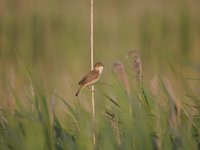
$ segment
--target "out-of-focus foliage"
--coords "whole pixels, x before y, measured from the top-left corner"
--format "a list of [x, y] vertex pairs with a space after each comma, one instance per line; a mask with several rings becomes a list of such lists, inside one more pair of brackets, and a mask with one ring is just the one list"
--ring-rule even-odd
[[[74, 95], [78, 87], [77, 83], [83, 75], [89, 71], [90, 67], [90, 0], [82, 0], [1, 0], [0, 5], [0, 149], [71, 149], [169, 149], [198, 149], [200, 145], [199, 111], [200, 107], [200, 60], [200, 5], [198, 0], [167, 1], [159, 0], [152, 1], [114, 0], [95, 0], [94, 5], [94, 60], [103, 62], [105, 66], [102, 78], [95, 88], [96, 119], [95, 128], [97, 145], [92, 144], [92, 121], [90, 92], [87, 88], [81, 92], [79, 98], [75, 100]], [[141, 57], [142, 73], [142, 82], [138, 82], [132, 66], [132, 61], [128, 54], [128, 50], [138, 49]], [[119, 77], [120, 72], [112, 71], [112, 63], [116, 60], [122, 61], [123, 75]], [[125, 75], [126, 79], [122, 80]]]

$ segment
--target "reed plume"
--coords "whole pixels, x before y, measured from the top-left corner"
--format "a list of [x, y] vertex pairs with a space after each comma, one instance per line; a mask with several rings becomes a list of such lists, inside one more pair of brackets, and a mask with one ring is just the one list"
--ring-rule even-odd
[[132, 50], [128, 52], [128, 59], [129, 57], [131, 61], [131, 65], [135, 73], [136, 78], [140, 89], [140, 93], [139, 98], [142, 102], [142, 94], [144, 97], [145, 101], [148, 106], [149, 106], [149, 105], [144, 89], [143, 84], [143, 80], [142, 65], [140, 55], [138, 51], [136, 50]]
[[118, 60], [114, 62], [113, 65], [113, 69], [116, 74], [117, 74], [119, 79], [121, 80], [127, 94], [128, 94], [129, 104], [129, 108], [130, 116], [132, 116], [132, 107], [130, 97], [130, 87], [128, 78], [123, 64]]
[[133, 69], [135, 73], [136, 78], [139, 83], [139, 85], [142, 81], [143, 76], [142, 73], [142, 65], [140, 55], [138, 51], [136, 50], [132, 50], [128, 52], [128, 56], [131, 60], [131, 64]]
[[118, 60], [114, 62], [113, 65], [114, 72], [118, 75], [119, 79], [121, 80], [128, 95], [130, 95], [130, 87], [128, 78], [123, 64]]
[[172, 143], [173, 141], [173, 145], [174, 149], [180, 148], [181, 150], [181, 142], [182, 144], [181, 140], [182, 140], [180, 135], [179, 134], [179, 130], [178, 132], [180, 125], [180, 114], [181, 106], [180, 102], [177, 98], [174, 93], [174, 91], [171, 85], [169, 80], [168, 79], [164, 79], [163, 82], [164, 86], [166, 90], [167, 95], [169, 102], [169, 117], [168, 119], [169, 125], [171, 129], [171, 138], [170, 136]]
[[154, 75], [154, 78], [151, 80], [150, 85], [151, 85], [151, 89], [150, 89], [152, 94], [153, 94], [154, 97], [155, 95], [155, 98], [158, 94], [159, 90], [158, 79], [158, 75]]
[[169, 80], [168, 79], [164, 79], [163, 82], [163, 83], [168, 95], [167, 94], [170, 106], [169, 122], [171, 128], [176, 129], [178, 128], [178, 126], [180, 123], [179, 118], [180, 120], [180, 110], [181, 106], [180, 102], [175, 95], [173, 91], [174, 91], [171, 85]]

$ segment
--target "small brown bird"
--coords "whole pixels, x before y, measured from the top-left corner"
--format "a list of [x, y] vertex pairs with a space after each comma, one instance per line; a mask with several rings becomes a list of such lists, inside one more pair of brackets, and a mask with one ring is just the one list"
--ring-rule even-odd
[[82, 88], [83, 89], [85, 87], [90, 86], [88, 85], [92, 85], [98, 81], [102, 73], [104, 66], [101, 62], [99, 62], [95, 64], [93, 70], [91, 71], [81, 79], [82, 80], [78, 83], [80, 86], [78, 90], [75, 95], [75, 96], [79, 96], [78, 95]]

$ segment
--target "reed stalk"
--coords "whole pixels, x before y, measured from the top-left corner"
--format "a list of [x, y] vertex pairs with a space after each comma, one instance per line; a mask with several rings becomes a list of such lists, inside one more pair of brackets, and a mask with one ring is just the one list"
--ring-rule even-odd
[[[91, 0], [91, 12], [90, 16], [91, 14], [90, 18], [91, 16], [90, 20], [91, 18], [90, 22], [91, 20], [90, 24], [91, 22], [90, 27], [91, 27], [90, 30], [91, 28], [90, 33], [91, 31], [90, 35], [90, 39], [91, 53], [91, 69], [92, 71], [94, 62], [94, 58], [93, 54], [94, 56], [93, 41], [93, 0]], [[92, 102], [92, 106], [93, 122], [93, 141], [94, 145], [96, 143], [95, 132], [95, 127], [94, 129], [95, 125], [95, 108], [94, 93], [94, 85], [92, 85], [92, 94], [91, 98]]]

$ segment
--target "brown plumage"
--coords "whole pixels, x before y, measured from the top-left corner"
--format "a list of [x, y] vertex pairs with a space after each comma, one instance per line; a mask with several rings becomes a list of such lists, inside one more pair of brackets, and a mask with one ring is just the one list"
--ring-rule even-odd
[[[78, 84], [81, 85], [89, 82], [97, 78], [99, 74], [99, 71], [95, 70], [92, 70], [91, 72], [84, 76]], [[87, 77], [90, 76], [89, 78]]]
[[81, 89], [85, 87], [93, 84], [98, 81], [100, 77], [103, 70], [103, 66], [105, 66], [101, 63], [97, 63], [94, 65], [94, 69], [82, 78], [80, 82], [78, 83], [80, 86], [78, 90], [75, 95], [75, 96], [79, 96], [78, 95]]

